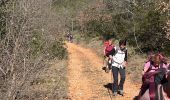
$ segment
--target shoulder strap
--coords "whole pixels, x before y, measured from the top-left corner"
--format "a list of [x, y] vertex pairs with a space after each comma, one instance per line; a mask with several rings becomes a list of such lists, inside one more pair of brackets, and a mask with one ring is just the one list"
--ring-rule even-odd
[[114, 48], [115, 50], [115, 55], [118, 51], [119, 47], [115, 46]]
[[125, 48], [124, 51], [125, 53], [127, 50], [127, 48]]
[[150, 65], [147, 71], [145, 72], [150, 72], [148, 71], [152, 70], [152, 61], [148, 61], [150, 62]]
[[[117, 54], [119, 49], [121, 51], [120, 47], [116, 47], [116, 50], [115, 50]], [[124, 54], [127, 50], [127, 49], [126, 47], [123, 51], [124, 52], [119, 54]]]

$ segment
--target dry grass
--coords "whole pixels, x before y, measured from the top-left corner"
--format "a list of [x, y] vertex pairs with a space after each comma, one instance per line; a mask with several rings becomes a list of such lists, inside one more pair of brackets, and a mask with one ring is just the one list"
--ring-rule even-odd
[[[62, 97], [58, 95], [65, 93], [60, 93], [60, 89], [62, 91], [57, 85], [58, 80], [62, 80], [59, 78], [63, 77], [59, 70], [51, 70], [51, 66], [50, 68], [48, 64], [44, 63], [47, 62], [55, 57], [61, 58], [62, 60], [65, 50], [62, 46], [63, 45], [60, 38], [62, 38], [62, 34], [61, 32], [66, 29], [62, 26], [65, 25], [65, 21], [61, 20], [62, 16], [52, 9], [52, 0], [0, 0], [0, 13], [3, 14], [0, 18], [5, 20], [3, 26], [4, 30], [3, 37], [1, 35], [0, 46], [0, 76], [2, 76], [0, 83], [0, 96], [1, 100], [13, 100], [17, 99], [26, 100], [31, 99], [29, 100], [35, 99], [37, 100], [42, 98], [46, 95], [50, 97], [49, 93], [53, 93], [55, 89], [54, 95]], [[46, 72], [47, 76], [41, 77]], [[38, 87], [42, 83], [42, 88]], [[51, 75], [56, 75], [54, 76], [48, 76], [48, 74]], [[0, 28], [0, 35], [2, 34]], [[50, 70], [47, 73], [46, 70]], [[39, 90], [36, 90], [37, 86]], [[55, 62], [61, 64], [63, 63]], [[0, 22], [1, 24], [1, 19]]]
[[34, 100], [65, 100], [67, 97], [67, 77], [66, 79], [67, 71], [67, 67], [66, 69], [67, 64], [66, 60], [59, 61], [57, 60], [52, 62], [51, 61], [51, 66], [46, 68], [42, 70], [39, 71], [41, 72], [37, 75], [35, 75], [35, 79], [31, 81], [26, 91], [24, 89], [23, 91], [18, 98], [20, 100], [27, 100], [25, 99]]
[[132, 82], [141, 83], [141, 79], [143, 67], [145, 61], [146, 61], [145, 57], [144, 57], [140, 55], [134, 55], [130, 57], [128, 61], [127, 75], [128, 74], [129, 74], [131, 78]]

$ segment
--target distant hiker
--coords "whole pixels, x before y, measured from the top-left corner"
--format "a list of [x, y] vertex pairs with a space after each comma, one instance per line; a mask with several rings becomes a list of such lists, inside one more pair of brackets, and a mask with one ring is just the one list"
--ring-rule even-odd
[[73, 35], [69, 32], [68, 31], [67, 37], [68, 41], [72, 43], [73, 41]]
[[105, 68], [105, 72], [108, 73], [111, 68], [112, 55], [112, 51], [114, 48], [113, 39], [109, 39], [109, 40], [104, 42], [104, 55], [105, 59], [104, 64]]
[[141, 88], [141, 92], [140, 90], [139, 96], [140, 100], [145, 100], [141, 98], [144, 94], [146, 91], [146, 90], [150, 89], [149, 90], [150, 99], [148, 100], [156, 100], [155, 98], [156, 92], [155, 92], [158, 85], [161, 84], [161, 83], [163, 80], [165, 73], [165, 72], [167, 68], [166, 64], [165, 64], [161, 61], [162, 59], [161, 55], [159, 53], [155, 54], [151, 57], [149, 61], [145, 63], [144, 68], [142, 74], [143, 74], [142, 81], [143, 82]]
[[[124, 94], [123, 90], [125, 79], [126, 78], [125, 71], [127, 64], [127, 51], [126, 44], [126, 40], [120, 40], [119, 43], [119, 47], [115, 47], [113, 52], [114, 52], [112, 65], [113, 81], [113, 94], [115, 97], [118, 93], [123, 96]], [[120, 73], [120, 81], [118, 85], [118, 82], [118, 73]]]

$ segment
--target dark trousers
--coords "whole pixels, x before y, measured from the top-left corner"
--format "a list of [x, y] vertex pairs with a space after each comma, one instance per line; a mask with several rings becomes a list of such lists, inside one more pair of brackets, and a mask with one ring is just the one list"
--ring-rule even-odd
[[[119, 90], [123, 90], [123, 86], [125, 81], [126, 76], [125, 72], [125, 68], [118, 68], [114, 66], [112, 67], [113, 79], [113, 92], [117, 92]], [[118, 73], [120, 73], [120, 81], [118, 86], [118, 84]]]

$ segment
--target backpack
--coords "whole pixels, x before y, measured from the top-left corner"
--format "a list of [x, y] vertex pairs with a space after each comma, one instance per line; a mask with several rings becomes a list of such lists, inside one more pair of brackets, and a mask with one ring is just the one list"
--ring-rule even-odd
[[109, 45], [109, 42], [107, 40], [104, 44], [104, 46], [106, 54], [110, 52], [114, 49], [114, 45]]
[[106, 46], [105, 52], [106, 51], [107, 52], [111, 52], [114, 48], [114, 46], [113, 45], [110, 45]]

